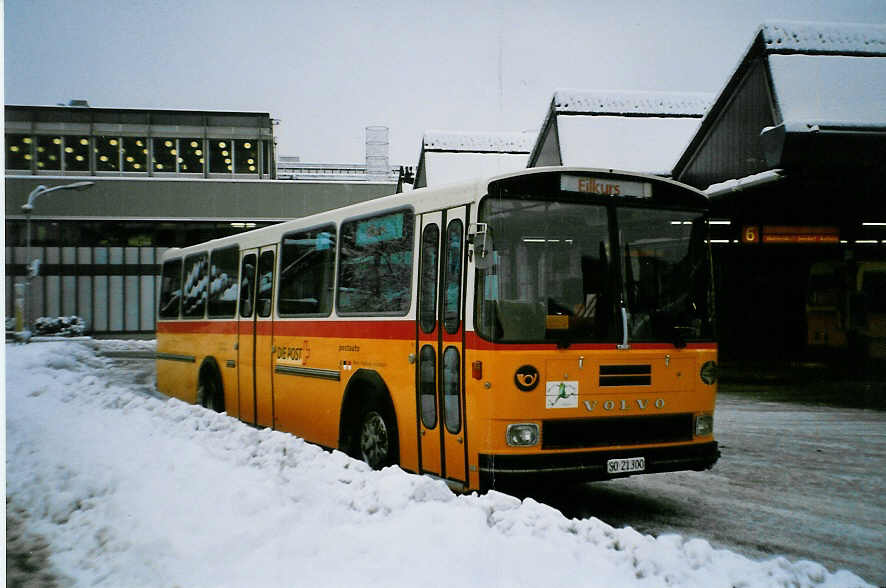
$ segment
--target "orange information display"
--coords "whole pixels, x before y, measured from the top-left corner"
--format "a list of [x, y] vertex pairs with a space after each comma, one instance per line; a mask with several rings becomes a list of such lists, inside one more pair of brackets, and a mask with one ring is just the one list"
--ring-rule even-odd
[[839, 228], [833, 227], [789, 226], [763, 226], [763, 243], [782, 243], [805, 244], [839, 243]]
[[537, 168], [473, 183], [394, 195], [164, 253], [157, 319], [157, 388], [165, 394], [222, 412], [252, 425], [289, 432], [326, 448], [339, 449], [378, 468], [396, 464], [407, 471], [438, 477], [458, 491], [495, 488], [514, 483], [593, 480], [664, 471], [710, 468], [720, 454], [712, 432], [717, 380], [717, 345], [713, 338], [710, 253], [707, 243], [707, 198], [698, 190], [658, 176], [575, 168]]

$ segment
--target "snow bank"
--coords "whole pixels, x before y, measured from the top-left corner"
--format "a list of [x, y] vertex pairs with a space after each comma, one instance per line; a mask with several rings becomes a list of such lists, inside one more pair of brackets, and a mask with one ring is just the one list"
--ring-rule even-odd
[[863, 580], [845, 570], [833, 574], [817, 563], [776, 559], [758, 563], [729, 551], [713, 549], [707, 541], [670, 535], [656, 538], [629, 529], [615, 529], [596, 519], [568, 520], [551, 507], [493, 492], [483, 496], [454, 496], [443, 483], [390, 468], [378, 473], [338, 452], [329, 453], [290, 435], [248, 427], [234, 419], [180, 402], [155, 398], [149, 386], [128, 383], [90, 343], [70, 342], [7, 346], [7, 493], [28, 514], [30, 530], [46, 538], [55, 568], [82, 586], [410, 586], [706, 586], [864, 586]]

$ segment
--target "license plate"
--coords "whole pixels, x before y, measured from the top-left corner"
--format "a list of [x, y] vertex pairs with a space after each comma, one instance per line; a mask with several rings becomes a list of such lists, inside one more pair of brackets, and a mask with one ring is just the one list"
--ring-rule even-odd
[[607, 460], [607, 470], [608, 474], [616, 474], [645, 471], [645, 457], [632, 457], [634, 458], [614, 459]]

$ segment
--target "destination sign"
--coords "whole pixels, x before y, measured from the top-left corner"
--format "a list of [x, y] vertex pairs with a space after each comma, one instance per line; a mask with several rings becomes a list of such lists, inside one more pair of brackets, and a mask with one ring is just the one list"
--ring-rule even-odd
[[652, 184], [648, 182], [640, 182], [608, 178], [597, 178], [593, 177], [568, 175], [563, 174], [561, 178], [561, 190], [564, 191], [603, 195], [625, 197], [648, 198], [652, 197]]

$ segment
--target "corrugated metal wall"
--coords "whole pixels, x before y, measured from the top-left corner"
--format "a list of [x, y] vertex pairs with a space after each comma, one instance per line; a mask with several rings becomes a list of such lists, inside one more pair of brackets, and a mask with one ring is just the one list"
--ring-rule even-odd
[[768, 169], [759, 139], [759, 133], [763, 128], [774, 125], [773, 107], [766, 63], [762, 58], [754, 64], [736, 90], [730, 103], [726, 106], [701, 143], [687, 166], [675, 179], [702, 189], [727, 179], [738, 179], [764, 171]]
[[[154, 315], [160, 280], [159, 259], [165, 248], [153, 247], [32, 247], [32, 257], [41, 260], [40, 275], [32, 279], [30, 290], [31, 318], [77, 315], [84, 319], [90, 332], [98, 334], [109, 333], [150, 333], [155, 330]], [[24, 270], [27, 250], [23, 247], [6, 247], [6, 317], [14, 317], [14, 283], [25, 281]]]

